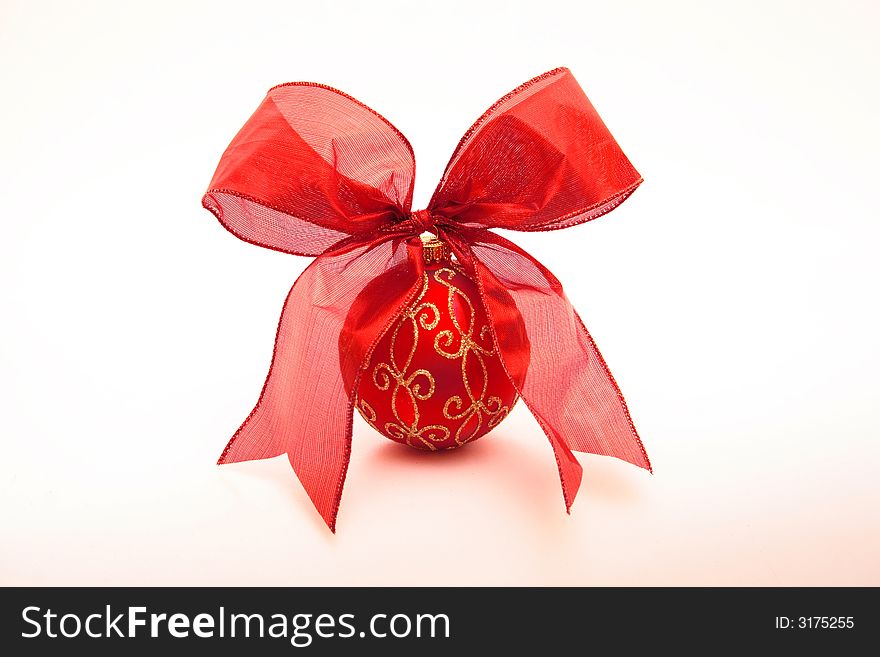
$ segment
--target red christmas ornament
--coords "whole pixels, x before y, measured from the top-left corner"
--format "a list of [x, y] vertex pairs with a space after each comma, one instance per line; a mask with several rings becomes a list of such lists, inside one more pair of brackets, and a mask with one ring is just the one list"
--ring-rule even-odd
[[[477, 285], [451, 256], [448, 247], [437, 238], [424, 238], [411, 241], [410, 248], [421, 252], [424, 270], [416, 297], [392, 323], [376, 344], [358, 384], [356, 407], [368, 424], [389, 439], [424, 450], [452, 449], [478, 439], [500, 423], [518, 399], [516, 391], [503, 367], [491, 334], [490, 321], [483, 307]], [[368, 300], [376, 287], [388, 283], [379, 277], [361, 293]]]
[[[520, 396], [546, 437], [556, 461], [566, 508], [571, 508], [583, 477], [575, 452], [612, 456], [649, 470], [651, 466], [621, 392], [591, 336], [552, 271], [496, 229], [527, 232], [565, 229], [603, 216], [628, 199], [642, 180], [568, 69], [558, 68], [533, 78], [499, 99], [474, 122], [458, 143], [426, 208], [412, 209], [416, 157], [402, 133], [374, 110], [344, 93], [324, 85], [299, 81], [273, 87], [224, 152], [202, 202], [231, 233], [252, 244], [314, 259], [295, 282], [283, 306], [268, 375], [255, 407], [225, 446], [219, 464], [286, 456], [323, 519], [334, 530], [352, 447], [352, 418], [355, 408], [383, 435], [420, 449], [442, 449], [466, 444], [498, 424]], [[433, 232], [442, 243], [423, 246], [419, 236]]]

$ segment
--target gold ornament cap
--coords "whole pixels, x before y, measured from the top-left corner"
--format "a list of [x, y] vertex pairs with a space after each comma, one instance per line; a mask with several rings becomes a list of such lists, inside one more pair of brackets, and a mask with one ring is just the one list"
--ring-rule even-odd
[[449, 246], [444, 242], [434, 235], [421, 235], [423, 260], [425, 264], [448, 261], [450, 257], [451, 253]]

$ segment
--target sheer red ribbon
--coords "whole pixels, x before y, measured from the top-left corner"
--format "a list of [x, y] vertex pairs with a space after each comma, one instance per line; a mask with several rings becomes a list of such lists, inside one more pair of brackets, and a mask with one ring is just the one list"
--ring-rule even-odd
[[[566, 507], [571, 508], [583, 471], [572, 450], [613, 456], [650, 470], [650, 463], [621, 393], [594, 342], [552, 272], [491, 228], [538, 232], [563, 228], [599, 217], [623, 202], [642, 181], [569, 71], [561, 67], [530, 80], [500, 99], [479, 118], [459, 143], [426, 210], [411, 212], [415, 165], [412, 148], [403, 135], [380, 115], [343, 92], [314, 83], [291, 83], [274, 87], [224, 152], [202, 204], [236, 237], [267, 248], [315, 258], [291, 288], [280, 317], [272, 361], [259, 401], [223, 451], [219, 464], [286, 455], [325, 523], [334, 530], [351, 448], [353, 405], [359, 376], [380, 336], [416, 293], [423, 266], [406, 241], [428, 229], [447, 241], [461, 264], [477, 283], [505, 370], [551, 443], [558, 465]], [[387, 285], [375, 286], [369, 301], [357, 297], [368, 283], [386, 272]]]

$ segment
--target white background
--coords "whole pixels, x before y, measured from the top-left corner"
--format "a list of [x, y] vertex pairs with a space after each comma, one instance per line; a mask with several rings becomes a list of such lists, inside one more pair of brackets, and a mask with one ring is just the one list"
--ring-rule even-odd
[[[0, 455], [0, 584], [880, 584], [878, 314], [878, 7], [874, 2], [443, 2], [51, 3], [0, 3]], [[272, 84], [292, 80], [322, 81], [350, 93], [389, 118], [413, 142], [418, 162], [415, 208], [424, 206], [459, 136], [494, 100], [530, 77], [563, 64], [573, 72], [646, 182], [619, 210], [597, 221], [557, 233], [508, 235], [554, 270], [589, 327], [625, 393], [656, 470], [655, 476], [610, 459], [580, 454], [585, 480], [570, 517], [565, 514], [553, 455], [541, 431], [521, 405], [492, 435], [457, 453], [430, 459], [383, 440], [357, 419], [352, 460], [335, 537], [325, 527], [284, 459], [219, 467], [213, 463], [256, 399], [266, 373], [281, 301], [306, 261], [236, 241], [199, 204], [220, 154]]]

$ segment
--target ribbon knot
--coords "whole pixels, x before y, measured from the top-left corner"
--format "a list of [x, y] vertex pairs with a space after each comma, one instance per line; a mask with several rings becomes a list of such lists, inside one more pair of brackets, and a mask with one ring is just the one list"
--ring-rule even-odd
[[407, 219], [411, 222], [412, 228], [420, 234], [427, 231], [428, 232], [436, 233], [437, 231], [434, 219], [430, 211], [426, 209], [422, 209], [409, 213]]
[[351, 450], [353, 405], [373, 349], [386, 330], [417, 298], [425, 271], [418, 251], [407, 247], [401, 231], [436, 232], [455, 252], [457, 265], [476, 283], [489, 325], [474, 328], [487, 333], [508, 377], [548, 438], [555, 455], [567, 511], [575, 499], [583, 471], [572, 451], [613, 456], [650, 470], [650, 464], [621, 393], [587, 329], [567, 299], [558, 280], [542, 263], [492, 229], [539, 231], [566, 228], [604, 215], [624, 201], [642, 181], [567, 68], [558, 68], [526, 82], [490, 107], [471, 127], [457, 145], [427, 208], [411, 212], [416, 164], [412, 148], [400, 131], [375, 111], [346, 94], [321, 84], [294, 82], [273, 87], [223, 155], [202, 203], [228, 230], [245, 241], [276, 250], [315, 258], [293, 285], [282, 310], [269, 372], [257, 405], [229, 441], [218, 462], [227, 463], [285, 455], [329, 528], [334, 529]]

